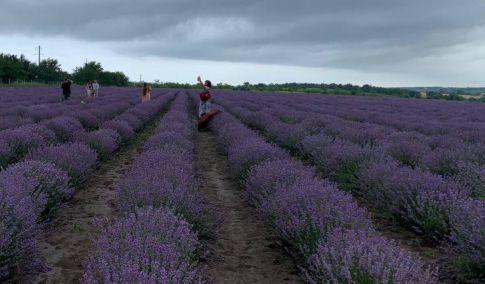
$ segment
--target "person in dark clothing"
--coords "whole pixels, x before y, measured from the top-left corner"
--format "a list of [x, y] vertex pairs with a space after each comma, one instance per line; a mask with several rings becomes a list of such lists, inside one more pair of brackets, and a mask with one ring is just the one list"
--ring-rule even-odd
[[64, 100], [70, 99], [69, 98], [71, 94], [71, 89], [72, 81], [68, 79], [65, 79], [63, 83], [62, 82], [61, 87], [63, 91]]

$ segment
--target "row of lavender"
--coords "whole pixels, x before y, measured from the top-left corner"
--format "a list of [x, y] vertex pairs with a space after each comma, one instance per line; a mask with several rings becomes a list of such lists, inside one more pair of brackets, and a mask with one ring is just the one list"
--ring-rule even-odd
[[[290, 122], [296, 124], [294, 128], [301, 128], [299, 124], [304, 124], [333, 137], [338, 137], [363, 146], [381, 146], [386, 153], [403, 164], [413, 168], [419, 168], [446, 177], [457, 179], [468, 187], [473, 197], [485, 198], [485, 132], [485, 110], [481, 104], [454, 104], [455, 114], [452, 112], [448, 113], [447, 122], [444, 118], [441, 126], [437, 126], [430, 115], [423, 115], [419, 123], [422, 129], [396, 127], [387, 123], [380, 123], [368, 121], [353, 121], [332, 115], [332, 108], [322, 107], [319, 112], [311, 112], [313, 122], [308, 121], [309, 110], [305, 105], [315, 109], [319, 105], [303, 100], [296, 106], [289, 98], [281, 100], [274, 97], [267, 97], [268, 102], [272, 110], [267, 109], [273, 115], [285, 121], [291, 116]], [[474, 106], [478, 109], [465, 110], [469, 111], [474, 115], [470, 116], [457, 111], [469, 105]], [[372, 117], [382, 112], [395, 112], [394, 108], [390, 107], [386, 110], [377, 110], [368, 115]], [[403, 113], [397, 113], [392, 116], [400, 116], [400, 122], [406, 122], [409, 118]], [[346, 109], [347, 116], [352, 116], [353, 110]], [[276, 108], [274, 104], [276, 102], [281, 105]], [[476, 113], [481, 106], [482, 113]], [[454, 105], [449, 101], [446, 105]], [[435, 129], [434, 133], [428, 128]], [[461, 121], [457, 125], [456, 121]]]
[[37, 104], [45, 104], [59, 102], [61, 97], [60, 88], [46, 87], [17, 87], [13, 88], [4, 88], [0, 89], [0, 116], [2, 116], [3, 112], [9, 108], [17, 106], [26, 106], [28, 107]]
[[[24, 98], [24, 100], [19, 102], [5, 103], [0, 106], [0, 130], [17, 127], [34, 123], [60, 116], [64, 114], [68, 114], [75, 113], [81, 121], [86, 116], [85, 112], [90, 112], [97, 117], [104, 114], [96, 109], [98, 105], [112, 106], [113, 110], [122, 107], [126, 108], [139, 102], [138, 90], [127, 88], [108, 87], [103, 89], [102, 96], [95, 98], [87, 98], [81, 95], [74, 96], [70, 99], [66, 101], [61, 101], [59, 94], [52, 94], [52, 90], [45, 88], [34, 88], [30, 89], [22, 88], [15, 89], [18, 96], [16, 98]], [[86, 127], [93, 127], [93, 119], [91, 115], [85, 119], [87, 123]], [[6, 95], [3, 88], [0, 94], [0, 99], [4, 99]], [[45, 97], [45, 100], [39, 100], [39, 97]], [[46, 92], [45, 95], [38, 95], [43, 92]], [[19, 94], [25, 92], [24, 96]], [[110, 108], [106, 110], [112, 111]]]
[[101, 98], [91, 101], [86, 104], [77, 103], [70, 106], [59, 104], [57, 109], [52, 106], [45, 106], [45, 116], [38, 116], [35, 123], [0, 131], [0, 168], [19, 160], [30, 151], [45, 145], [87, 140], [91, 141], [102, 134], [95, 132], [90, 133], [86, 132], [102, 128], [112, 128], [120, 131], [123, 140], [133, 132], [128, 128], [136, 128], [140, 126], [142, 121], [136, 117], [132, 112], [127, 112], [115, 119], [114, 118], [139, 102], [139, 100], [134, 101], [132, 89], [127, 92], [121, 93], [119, 97], [113, 94], [107, 98]]
[[427, 135], [451, 135], [469, 141], [485, 141], [482, 134], [485, 130], [485, 106], [477, 103], [440, 101], [433, 100], [425, 101], [420, 100], [380, 97], [355, 97], [349, 96], [278, 94], [271, 94], [249, 93], [241, 94], [249, 98], [266, 100], [275, 103], [283, 103], [305, 112], [326, 114], [343, 118], [347, 120], [389, 126], [399, 130], [414, 131]]
[[[437, 174], [448, 176], [456, 174], [460, 171], [460, 162], [464, 161], [483, 165], [485, 161], [485, 110], [481, 104], [465, 104], [455, 103], [453, 112], [446, 113], [448, 119], [442, 119], [440, 126], [437, 126], [431, 110], [426, 111], [420, 107], [420, 111], [429, 114], [419, 116], [419, 127], [413, 124], [407, 125], [410, 119], [398, 106], [403, 103], [397, 98], [395, 104], [387, 103], [387, 108], [366, 109], [366, 117], [353, 117], [359, 114], [359, 107], [352, 104], [347, 105], [344, 111], [339, 111], [335, 114], [337, 106], [324, 104], [326, 97], [322, 97], [323, 102], [318, 103], [315, 98], [295, 95], [265, 95], [248, 93], [240, 96], [231, 96], [250, 102], [249, 106], [251, 110], [277, 117], [282, 121], [292, 124], [302, 124], [316, 132], [323, 131], [331, 136], [338, 136], [357, 144], [365, 146], [381, 145], [386, 147], [389, 153], [409, 166], [426, 168]], [[471, 113], [467, 115], [460, 112], [463, 108]], [[395, 117], [400, 116], [398, 125], [391, 115]], [[453, 105], [453, 102], [446, 102], [445, 106]], [[372, 103], [374, 98], [368, 98]], [[382, 117], [378, 121], [375, 117]]]
[[[450, 263], [470, 277], [481, 277], [485, 270], [485, 208], [482, 201], [473, 199], [483, 197], [485, 184], [483, 161], [473, 154], [471, 159], [462, 158], [462, 165], [466, 165], [453, 179], [434, 174], [418, 167], [413, 168], [404, 162], [403, 158], [414, 154], [423, 155], [427, 153], [415, 152], [405, 141], [392, 140], [396, 137], [405, 138], [406, 133], [398, 133], [390, 134], [390, 140], [383, 137], [372, 144], [358, 144], [348, 137], [357, 137], [343, 124], [339, 130], [337, 119], [331, 116], [320, 117], [314, 116], [305, 120], [294, 120], [290, 123], [283, 117], [292, 118], [294, 111], [282, 105], [280, 100], [262, 107], [261, 103], [250, 102], [240, 96], [220, 96], [217, 100], [227, 107], [246, 123], [261, 130], [274, 141], [311, 159], [324, 175], [337, 181], [342, 188], [351, 190], [363, 199], [379, 213], [395, 219], [405, 226], [435, 241], [444, 241], [444, 245], [453, 247], [448, 256]], [[435, 159], [446, 157], [453, 149], [443, 148]], [[438, 164], [445, 168], [453, 167], [442, 158]], [[367, 128], [363, 127], [360, 134], [365, 135]], [[332, 126], [333, 132], [326, 127], [329, 122]], [[314, 121], [319, 121], [317, 126]]]
[[265, 142], [263, 138], [245, 126], [237, 119], [223, 110], [210, 124], [218, 142], [222, 145], [228, 157], [232, 172], [240, 181], [250, 202], [258, 209], [260, 213], [272, 223], [295, 257], [304, 261], [302, 270], [306, 281], [313, 283], [434, 283], [434, 270], [425, 267], [417, 257], [399, 247], [398, 244], [385, 238], [377, 233], [366, 210], [359, 207], [350, 194], [341, 191], [328, 181], [318, 177], [313, 169], [306, 167], [300, 162], [291, 159], [288, 153]]
[[[159, 98], [148, 104], [140, 104], [129, 109], [115, 119], [115, 123], [106, 125], [106, 127], [82, 136], [86, 138], [83, 143], [79, 142], [69, 142], [52, 145], [45, 145], [30, 151], [23, 160], [8, 167], [0, 173], [0, 279], [4, 279], [16, 273], [20, 274], [29, 273], [43, 268], [41, 258], [37, 250], [35, 238], [45, 224], [55, 213], [61, 204], [73, 196], [75, 189], [89, 174], [100, 158], [112, 153], [125, 141], [129, 139], [156, 115], [160, 110], [174, 95], [170, 94]], [[75, 137], [75, 133], [82, 130], [79, 125], [74, 129], [66, 128], [65, 133]]]
[[[360, 153], [360, 149], [373, 149], [380, 153], [391, 157], [405, 166], [430, 172], [461, 183], [470, 196], [480, 199], [485, 198], [485, 143], [477, 141], [467, 142], [452, 136], [442, 135], [425, 135], [415, 132], [401, 131], [380, 125], [358, 122], [352, 122], [333, 116], [299, 111], [280, 100], [276, 101], [273, 97], [267, 98], [262, 95], [261, 102], [248, 101], [252, 97], [230, 96], [230, 101], [239, 104], [243, 104], [244, 109], [253, 111], [244, 114], [246, 122], [261, 129], [271, 128], [275, 140], [289, 148], [300, 150], [303, 139], [313, 135], [313, 140], [332, 140], [337, 139], [336, 143], [341, 144], [342, 140], [351, 151], [348, 155]], [[333, 169], [326, 169], [328, 175]], [[352, 183], [346, 187], [353, 187]], [[227, 98], [222, 94], [222, 99]]]
[[83, 279], [83, 283], [202, 283], [202, 272], [197, 259], [199, 246], [198, 235], [207, 230], [207, 224], [201, 204], [201, 197], [197, 191], [198, 187], [194, 173], [192, 133], [193, 129], [189, 120], [186, 94], [179, 94], [168, 111], [161, 120], [154, 134], [145, 144], [142, 152], [135, 160], [130, 170], [120, 182], [117, 190], [120, 210], [125, 214], [110, 224], [103, 224], [96, 246], [96, 253], [87, 262]]

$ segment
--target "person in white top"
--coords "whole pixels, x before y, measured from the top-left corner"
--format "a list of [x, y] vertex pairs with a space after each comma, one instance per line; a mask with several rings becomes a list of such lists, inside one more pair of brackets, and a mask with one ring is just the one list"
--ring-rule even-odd
[[93, 84], [93, 93], [94, 97], [97, 97], [99, 94], [99, 90], [100, 86], [98, 82], [95, 80]]

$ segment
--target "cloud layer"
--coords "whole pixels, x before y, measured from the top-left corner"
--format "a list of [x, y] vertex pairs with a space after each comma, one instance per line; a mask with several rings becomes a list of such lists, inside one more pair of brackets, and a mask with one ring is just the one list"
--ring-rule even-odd
[[438, 70], [460, 67], [471, 72], [484, 71], [475, 65], [477, 61], [485, 63], [485, 0], [458, 1], [454, 0], [410, 0], [406, 1], [388, 0], [290, 0], [250, 0], [246, 1], [220, 0], [191, 1], [187, 0], [153, 0], [139, 1], [107, 0], [99, 1], [43, 0], [0, 0], [0, 35], [60, 36], [103, 44], [114, 51], [127, 56], [161, 57], [230, 62], [242, 62], [343, 69], [364, 72], [410, 72], [414, 69], [427, 70], [432, 64]]

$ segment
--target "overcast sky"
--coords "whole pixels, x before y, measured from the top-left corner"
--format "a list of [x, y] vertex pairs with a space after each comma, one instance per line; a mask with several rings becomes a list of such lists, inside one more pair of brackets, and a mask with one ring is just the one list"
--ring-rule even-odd
[[370, 84], [382, 86], [485, 86], [485, 0], [244, 0], [147, 0], [141, 1], [121, 0], [0, 0], [0, 52], [24, 54], [31, 60], [35, 59], [35, 47], [41, 44], [43, 57], [58, 58], [63, 68], [70, 71], [88, 60], [100, 61], [107, 70], [124, 72], [133, 80], [150, 80], [192, 82], [198, 74], [215, 82], [241, 83], [246, 82], [310, 82]]

